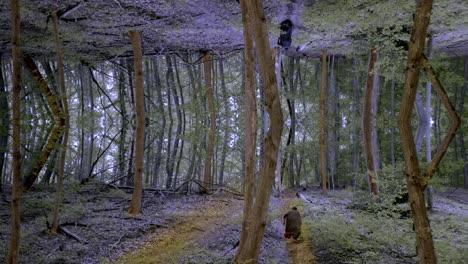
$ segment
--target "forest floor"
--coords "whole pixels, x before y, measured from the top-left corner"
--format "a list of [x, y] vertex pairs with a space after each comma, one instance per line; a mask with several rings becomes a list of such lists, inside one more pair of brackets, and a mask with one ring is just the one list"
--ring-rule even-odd
[[[237, 245], [240, 235], [243, 202], [242, 197], [226, 193], [216, 193], [212, 195], [170, 196], [155, 192], [144, 192], [143, 215], [131, 218], [126, 212], [131, 198], [130, 193], [96, 184], [68, 186], [64, 199], [61, 218], [61, 225], [77, 237], [49, 234], [47, 227], [53, 206], [54, 194], [52, 190], [35, 190], [23, 195], [21, 201], [21, 263], [230, 263], [238, 249]], [[295, 191], [287, 191], [280, 197], [271, 197], [267, 224], [261, 250], [260, 263], [319, 263], [323, 264], [342, 263], [417, 263], [414, 235], [410, 218], [402, 218], [355, 209], [352, 191], [331, 191], [324, 197], [317, 188], [307, 190], [300, 190], [298, 199]], [[468, 258], [468, 247], [464, 241], [468, 241], [468, 194], [466, 190], [454, 189], [436, 194], [434, 210], [429, 215], [440, 263], [461, 263]], [[5, 259], [10, 235], [10, 196], [7, 192], [0, 195], [0, 263]], [[284, 228], [282, 224], [283, 214], [296, 205], [303, 216], [302, 234], [298, 242], [283, 238]]]

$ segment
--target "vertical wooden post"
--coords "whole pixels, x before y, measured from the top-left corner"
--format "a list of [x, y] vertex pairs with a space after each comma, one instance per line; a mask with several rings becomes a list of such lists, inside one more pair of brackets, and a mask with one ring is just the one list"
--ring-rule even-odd
[[136, 125], [135, 162], [134, 189], [130, 207], [128, 211], [130, 215], [138, 215], [142, 213], [141, 205], [142, 197], [142, 179], [143, 169], [144, 147], [145, 123], [144, 91], [143, 86], [143, 71], [142, 58], [141, 35], [141, 31], [132, 31], [128, 31], [130, 36], [134, 54], [135, 76], [135, 103], [136, 118], [137, 120]]

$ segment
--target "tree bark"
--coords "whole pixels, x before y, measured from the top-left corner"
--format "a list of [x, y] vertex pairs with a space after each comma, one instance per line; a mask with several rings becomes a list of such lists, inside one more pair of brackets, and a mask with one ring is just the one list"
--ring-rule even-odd
[[131, 215], [140, 215], [142, 212], [141, 204], [142, 196], [142, 176], [143, 170], [144, 148], [145, 122], [144, 92], [143, 87], [143, 75], [142, 58], [141, 35], [141, 31], [129, 31], [130, 36], [134, 53], [135, 77], [135, 105], [136, 119], [137, 119], [135, 135], [136, 140], [135, 147], [135, 165], [134, 188], [132, 199], [128, 213]]
[[367, 84], [367, 89], [365, 97], [363, 116], [363, 127], [364, 143], [365, 147], [368, 173], [368, 177], [370, 184], [370, 191], [375, 195], [373, 196], [378, 196], [378, 191], [376, 175], [374, 156], [373, 150], [372, 137], [372, 126], [371, 122], [372, 116], [372, 101], [374, 90], [375, 66], [377, 59], [377, 49], [373, 48], [371, 52], [369, 66]]
[[51, 232], [56, 233], [58, 232], [59, 222], [59, 209], [62, 202], [63, 184], [65, 169], [66, 156], [68, 145], [69, 128], [70, 124], [69, 117], [68, 98], [65, 85], [65, 80], [63, 60], [62, 50], [61, 45], [58, 27], [58, 21], [57, 12], [52, 10], [52, 15], [54, 27], [54, 35], [56, 48], [57, 52], [58, 74], [58, 86], [59, 86], [62, 109], [64, 120], [64, 125], [62, 137], [62, 143], [60, 151], [60, 158], [57, 179], [56, 196], [54, 210], [52, 227], [51, 228]]
[[275, 72], [275, 65], [272, 57], [266, 25], [266, 19], [264, 15], [262, 0], [256, 1], [248, 1], [247, 5], [250, 15], [250, 25], [253, 32], [255, 43], [265, 87], [265, 102], [269, 116], [269, 128], [265, 142], [265, 157], [263, 162], [262, 171], [252, 212], [256, 212], [254, 216], [252, 213], [252, 221], [250, 224], [245, 244], [241, 244], [235, 260], [236, 263], [258, 263], [258, 258], [266, 224], [266, 218], [268, 210], [269, 201], [275, 176], [276, 163], [283, 124], [283, 116], [280, 103]]
[[359, 141], [360, 137], [358, 137], [358, 132], [359, 124], [358, 120], [360, 115], [359, 110], [360, 108], [358, 107], [360, 95], [359, 94], [359, 77], [358, 62], [355, 57], [353, 61], [354, 67], [354, 71], [355, 71], [354, 75], [353, 86], [353, 119], [352, 117], [353, 123], [352, 137], [353, 143], [353, 171], [354, 175], [353, 180], [353, 185], [357, 184], [356, 183], [356, 178], [358, 174], [359, 170]]
[[320, 96], [320, 116], [319, 120], [320, 134], [320, 176], [322, 189], [322, 193], [327, 193], [327, 181], [328, 177], [327, 168], [327, 128], [326, 130], [327, 124], [326, 108], [327, 94], [327, 53], [326, 49], [322, 49], [321, 54], [322, 63], [321, 66]]
[[204, 70], [205, 77], [206, 93], [208, 102], [209, 116], [209, 124], [210, 122], [209, 130], [209, 134], [207, 147], [206, 151], [207, 155], [205, 160], [204, 179], [204, 192], [209, 193], [211, 189], [211, 182], [212, 162], [214, 150], [215, 130], [215, 117], [214, 100], [211, 75], [212, 65], [211, 56], [209, 52], [205, 52], [203, 56]]
[[2, 55], [0, 52], [0, 124], [1, 122], [0, 131], [0, 194], [3, 190], [3, 171], [5, 160], [6, 154], [8, 150], [7, 147], [8, 143], [9, 127], [10, 120], [9, 113], [8, 97], [3, 75], [2, 59]]
[[338, 116], [338, 107], [336, 85], [335, 62], [335, 57], [333, 54], [331, 62], [330, 83], [330, 94], [331, 116], [331, 126], [332, 132], [331, 130], [330, 147], [329, 151], [330, 153], [330, 158], [329, 162], [330, 166], [330, 186], [333, 191], [335, 188], [335, 181], [337, 162], [337, 142], [338, 136], [337, 132], [340, 127], [336, 124]]
[[[424, 200], [424, 190], [429, 180], [432, 176], [448, 146], [459, 124], [459, 120], [456, 113], [451, 112], [449, 99], [444, 92], [442, 87], [433, 73], [423, 53], [426, 35], [432, 8], [432, 0], [419, 0], [417, 6], [408, 54], [406, 79], [404, 84], [404, 88], [398, 123], [400, 131], [403, 148], [403, 152], [406, 163], [406, 168], [407, 182], [410, 204], [417, 237], [419, 259], [421, 264], [432, 263], [437, 263], [433, 240]], [[436, 88], [454, 123], [453, 123], [440, 148], [431, 162], [427, 167], [424, 177], [420, 177], [420, 169], [415, 145], [411, 129], [411, 115], [414, 104], [417, 91], [420, 69], [423, 64], [432, 82]]]
[[12, 51], [13, 71], [12, 80], [13, 78], [12, 95], [13, 138], [12, 145], [12, 152], [13, 156], [12, 165], [12, 174], [13, 178], [12, 183], [12, 215], [11, 232], [10, 245], [8, 253], [7, 262], [10, 264], [15, 264], [19, 262], [20, 229], [20, 198], [21, 194], [20, 181], [21, 173], [20, 132], [20, 94], [21, 90], [20, 83], [20, 15], [20, 1], [14, 0], [11, 1], [12, 35]]
[[153, 186], [158, 187], [159, 185], [159, 172], [160, 166], [162, 162], [162, 153], [166, 123], [166, 118], [163, 101], [161, 79], [159, 73], [159, 67], [158, 63], [157, 58], [153, 58], [153, 65], [155, 73], [154, 72], [155, 77], [157, 98], [157, 110], [158, 116], [161, 122], [158, 128], [157, 137], [158, 139], [157, 144], [157, 148], [154, 160], [154, 175]]
[[245, 72], [244, 76], [245, 80], [244, 88], [245, 92], [244, 96], [245, 108], [245, 149], [244, 153], [245, 159], [244, 196], [243, 222], [240, 239], [240, 249], [236, 256], [236, 262], [240, 257], [240, 251], [245, 247], [247, 238], [251, 232], [251, 225], [253, 221], [252, 211], [253, 207], [255, 183], [255, 156], [257, 132], [257, 112], [255, 86], [255, 82], [254, 78], [255, 74], [255, 67], [254, 48], [252, 27], [251, 23], [252, 15], [247, 5], [247, 0], [241, 0], [240, 2], [242, 13], [242, 19], [244, 27], [243, 37], [244, 39], [244, 60]]

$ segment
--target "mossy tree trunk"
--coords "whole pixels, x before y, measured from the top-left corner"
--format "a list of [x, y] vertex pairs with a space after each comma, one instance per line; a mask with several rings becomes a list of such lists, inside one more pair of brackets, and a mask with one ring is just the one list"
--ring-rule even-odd
[[0, 130], [0, 193], [2, 192], [3, 184], [3, 171], [7, 150], [8, 141], [9, 135], [9, 126], [10, 120], [9, 113], [8, 96], [5, 84], [3, 77], [3, 69], [1, 66], [1, 59], [2, 55], [0, 52], [0, 125], [1, 123]]
[[143, 78], [142, 50], [141, 43], [141, 31], [129, 31], [129, 33], [134, 53], [135, 77], [135, 107], [136, 119], [135, 142], [135, 166], [134, 187], [131, 204], [128, 213], [131, 215], [140, 215], [142, 212], [142, 179], [143, 169], [144, 149], [145, 127], [145, 112], [144, 101]]

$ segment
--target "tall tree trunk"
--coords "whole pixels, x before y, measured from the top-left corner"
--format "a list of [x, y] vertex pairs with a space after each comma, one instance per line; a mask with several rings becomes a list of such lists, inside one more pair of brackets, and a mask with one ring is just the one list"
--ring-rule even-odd
[[173, 181], [173, 176], [175, 157], [176, 152], [177, 154], [178, 142], [178, 138], [177, 131], [173, 139], [173, 144], [171, 143], [172, 141], [171, 137], [173, 124], [172, 109], [173, 102], [172, 101], [171, 95], [174, 94], [174, 98], [178, 95], [175, 93], [175, 85], [174, 74], [172, 65], [172, 61], [170, 55], [166, 55], [166, 59], [167, 71], [166, 75], [167, 89], [168, 111], [169, 118], [168, 145], [167, 149], [166, 170], [167, 175], [166, 184], [166, 190], [171, 190], [173, 184], [172, 179]]
[[266, 19], [264, 15], [262, 0], [256, 1], [247, 1], [247, 7], [250, 15], [250, 25], [253, 32], [255, 43], [265, 87], [265, 102], [269, 116], [269, 128], [265, 142], [265, 156], [260, 177], [254, 204], [252, 210], [255, 214], [251, 213], [252, 221], [250, 224], [245, 243], [241, 245], [235, 260], [236, 263], [257, 263], [266, 224], [266, 219], [272, 186], [275, 176], [276, 163], [281, 135], [283, 127], [283, 116], [280, 103], [275, 72], [275, 65], [272, 57], [266, 25]]
[[327, 193], [327, 180], [328, 176], [327, 169], [327, 120], [326, 112], [327, 90], [327, 53], [326, 49], [322, 49], [321, 54], [322, 63], [321, 66], [320, 96], [320, 116], [319, 120], [320, 132], [320, 176], [322, 189], [322, 193]]
[[70, 124], [69, 117], [68, 98], [65, 85], [65, 80], [63, 60], [62, 51], [58, 27], [58, 21], [57, 12], [52, 10], [52, 15], [54, 26], [54, 35], [56, 48], [57, 52], [58, 74], [58, 84], [60, 92], [61, 103], [63, 112], [64, 121], [64, 125], [62, 137], [62, 143], [60, 151], [60, 158], [58, 171], [57, 178], [57, 183], [55, 204], [54, 208], [53, 221], [51, 229], [51, 233], [57, 233], [59, 225], [59, 209], [62, 202], [63, 184], [65, 169], [66, 156], [68, 145], [69, 128]]
[[212, 163], [214, 147], [215, 133], [215, 118], [214, 99], [211, 74], [212, 66], [211, 56], [209, 52], [205, 52], [203, 56], [204, 69], [206, 90], [206, 94], [208, 102], [209, 116], [209, 124], [210, 122], [209, 131], [208, 144], [207, 144], [204, 174], [204, 192], [208, 193], [211, 189], [211, 179]]
[[0, 52], [0, 125], [1, 123], [0, 130], [0, 194], [3, 190], [3, 171], [5, 160], [6, 154], [8, 150], [7, 147], [8, 143], [9, 127], [10, 120], [9, 113], [8, 97], [5, 83], [3, 78], [2, 55]]
[[[244, 153], [245, 161], [244, 192], [244, 198], [243, 221], [240, 239], [240, 247], [244, 247], [246, 244], [247, 238], [252, 231], [251, 227], [253, 219], [252, 214], [254, 198], [255, 180], [255, 156], [257, 132], [257, 114], [255, 86], [255, 82], [254, 78], [255, 74], [255, 62], [253, 36], [251, 21], [252, 14], [247, 5], [247, 0], [241, 0], [240, 2], [242, 13], [242, 19], [244, 27], [243, 37], [244, 39], [244, 62], [245, 72], [244, 76], [245, 80], [244, 88], [245, 118], [245, 149]], [[239, 260], [241, 248], [237, 254], [235, 261], [241, 263]]]
[[[398, 122], [402, 141], [404, 157], [406, 162], [406, 168], [407, 182], [410, 204], [417, 237], [419, 259], [421, 264], [432, 263], [437, 263], [432, 236], [424, 200], [424, 190], [443, 156], [459, 125], [460, 121], [453, 108], [444, 90], [427, 61], [423, 53], [426, 35], [432, 8], [432, 0], [419, 0], [417, 6], [408, 54], [406, 79], [405, 81], [403, 95]], [[436, 153], [432, 161], [428, 165], [423, 177], [420, 177], [420, 169], [415, 145], [411, 129], [411, 116], [416, 96], [421, 65], [424, 67], [437, 91], [453, 122], [439, 149]]]
[[[126, 170], [125, 166], [126, 160], [126, 139], [128, 123], [127, 114], [126, 99], [125, 101], [126, 96], [125, 87], [125, 76], [124, 72], [121, 68], [118, 75], [118, 86], [119, 92], [118, 99], [120, 111], [121, 133], [120, 132], [118, 151], [118, 167], [119, 177], [124, 177]], [[123, 64], [123, 61], [120, 62]]]
[[135, 104], [136, 120], [137, 118], [135, 136], [136, 140], [135, 147], [135, 165], [134, 188], [132, 199], [128, 213], [131, 215], [140, 215], [142, 212], [141, 208], [142, 190], [142, 176], [143, 170], [144, 148], [145, 122], [144, 92], [143, 85], [142, 53], [141, 42], [141, 31], [129, 31], [130, 36], [134, 53], [135, 77]]
[[376, 175], [375, 165], [372, 140], [372, 126], [371, 122], [372, 118], [372, 101], [374, 90], [374, 85], [375, 71], [377, 59], [377, 49], [373, 48], [371, 52], [369, 66], [367, 81], [367, 89], [365, 97], [363, 116], [363, 127], [364, 143], [365, 147], [368, 173], [368, 177], [370, 184], [370, 192], [377, 196], [378, 196], [378, 191]]
[[219, 180], [219, 185], [222, 186], [224, 185], [224, 175], [225, 165], [227, 153], [228, 144], [230, 140], [230, 131], [231, 123], [230, 121], [231, 117], [230, 110], [230, 106], [228, 100], [228, 94], [225, 81], [224, 63], [224, 59], [222, 56], [219, 61], [219, 68], [221, 83], [221, 91], [223, 100], [225, 121], [224, 122], [224, 132], [222, 150], [220, 163]]
[[157, 139], [158, 137], [156, 153], [154, 160], [154, 167], [153, 171], [154, 175], [153, 186], [158, 187], [159, 185], [159, 172], [160, 166], [162, 162], [162, 153], [166, 123], [166, 118], [162, 93], [162, 88], [161, 81], [159, 73], [159, 65], [156, 56], [153, 60], [153, 65], [156, 85], [157, 101], [157, 110], [158, 116], [161, 121], [160, 125], [158, 126]]
[[10, 264], [15, 264], [19, 262], [20, 227], [20, 198], [21, 194], [20, 181], [21, 174], [20, 131], [20, 91], [21, 93], [20, 81], [20, 11], [19, 0], [11, 0], [12, 36], [12, 52], [13, 70], [12, 103], [13, 131], [12, 152], [13, 156], [12, 165], [12, 172], [13, 176], [12, 185], [12, 213], [11, 232], [10, 245], [8, 253], [7, 262]]
[[174, 188], [175, 188], [178, 180], [179, 170], [182, 158], [184, 152], [184, 148], [185, 140], [184, 141], [186, 126], [186, 121], [185, 106], [183, 90], [182, 84], [181, 84], [176, 56], [173, 56], [174, 60], [174, 70], [175, 68], [176, 79], [178, 84], [180, 97], [180, 101], [181, 102], [176, 105], [177, 109], [178, 123], [179, 121], [178, 126], [180, 125], [181, 126], [181, 130], [178, 135], [179, 141], [181, 142], [179, 154], [175, 171]]
[[331, 181], [330, 184], [332, 190], [336, 189], [335, 188], [335, 182], [337, 158], [337, 137], [338, 139], [337, 130], [340, 128], [336, 125], [338, 112], [338, 107], [336, 85], [335, 62], [335, 55], [333, 55], [331, 61], [330, 84], [330, 94], [331, 116], [331, 130], [330, 147], [329, 151], [330, 155], [330, 162], [329, 160], [330, 168], [330, 174], [329, 176]]

